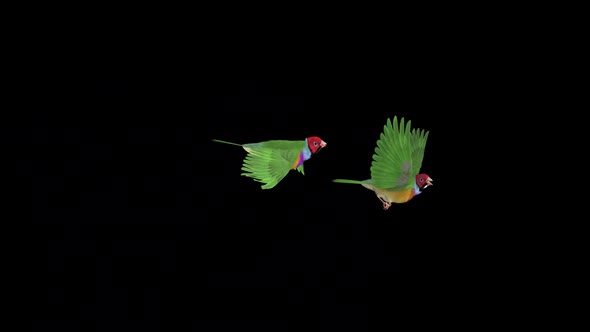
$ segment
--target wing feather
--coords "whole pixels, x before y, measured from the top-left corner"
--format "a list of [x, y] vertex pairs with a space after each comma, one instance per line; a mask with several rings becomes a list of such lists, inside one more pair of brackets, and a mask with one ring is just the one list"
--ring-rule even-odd
[[429, 131], [422, 130], [418, 129], [414, 129], [411, 136], [412, 146], [412, 174], [417, 175], [420, 171], [422, 165], [425, 148], [429, 133]]
[[287, 144], [287, 148], [280, 148], [273, 144], [268, 145], [262, 144], [251, 144], [246, 147], [248, 153], [244, 160], [242, 168], [242, 175], [252, 178], [256, 181], [263, 183], [262, 189], [270, 189], [274, 187], [289, 173], [301, 150], [298, 151]]
[[411, 188], [414, 184], [414, 178], [417, 173], [416, 166], [420, 167], [421, 161], [421, 157], [424, 151], [425, 139], [420, 135], [420, 131], [411, 131], [411, 120], [406, 121], [403, 117], [399, 122], [397, 116], [394, 116], [393, 121], [388, 119], [377, 142], [371, 166], [371, 176], [373, 183], [377, 188], [381, 188], [389, 190], [397, 190]]

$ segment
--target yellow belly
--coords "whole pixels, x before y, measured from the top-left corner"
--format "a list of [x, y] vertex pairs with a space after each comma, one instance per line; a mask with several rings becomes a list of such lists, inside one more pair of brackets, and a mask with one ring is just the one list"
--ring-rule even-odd
[[384, 190], [375, 188], [375, 191], [377, 195], [384, 196], [388, 202], [393, 203], [403, 203], [407, 202], [414, 197], [414, 193], [413, 189], [409, 189], [396, 191]]

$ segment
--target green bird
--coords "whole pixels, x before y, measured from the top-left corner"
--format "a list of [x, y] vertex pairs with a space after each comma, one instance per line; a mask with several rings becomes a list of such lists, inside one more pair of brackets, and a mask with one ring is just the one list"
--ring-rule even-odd
[[363, 181], [342, 179], [334, 179], [333, 182], [355, 184], [359, 184], [373, 191], [382, 202], [384, 211], [388, 209], [392, 203], [403, 203], [407, 202], [420, 193], [424, 189], [432, 184], [432, 180], [428, 174], [419, 173], [422, 163], [426, 144], [429, 132], [419, 129], [411, 129], [411, 121], [405, 122], [403, 116], [399, 124], [396, 115], [392, 121], [388, 118], [374, 152], [370, 169], [371, 178]]
[[212, 141], [227, 144], [241, 146], [247, 153], [243, 161], [242, 171], [245, 171], [241, 175], [252, 178], [256, 181], [263, 183], [261, 189], [270, 189], [274, 187], [292, 170], [296, 170], [304, 175], [304, 161], [309, 160], [311, 156], [316, 154], [327, 145], [319, 136], [308, 137], [304, 140], [273, 140], [256, 143], [239, 144], [215, 139]]

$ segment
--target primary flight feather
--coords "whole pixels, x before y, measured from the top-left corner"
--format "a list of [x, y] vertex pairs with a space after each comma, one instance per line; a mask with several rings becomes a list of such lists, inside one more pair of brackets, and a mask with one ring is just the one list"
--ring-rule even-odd
[[292, 170], [296, 170], [304, 174], [304, 168], [303, 163], [317, 153], [328, 144], [316, 136], [308, 137], [304, 140], [276, 140], [254, 143], [240, 144], [214, 139], [213, 141], [226, 144], [241, 146], [247, 153], [243, 161], [242, 169], [243, 173], [241, 175], [253, 178], [255, 181], [263, 183], [262, 189], [270, 189], [274, 187]]
[[421, 192], [421, 190], [431, 185], [433, 180], [426, 173], [419, 173], [423, 159], [425, 147], [429, 132], [419, 129], [411, 129], [411, 121], [405, 122], [403, 117], [399, 123], [396, 115], [392, 121], [388, 118], [377, 144], [370, 169], [371, 178], [364, 181], [343, 179], [335, 179], [334, 182], [340, 183], [359, 184], [375, 192], [377, 196], [383, 203], [383, 207], [386, 211], [394, 203], [406, 203]]

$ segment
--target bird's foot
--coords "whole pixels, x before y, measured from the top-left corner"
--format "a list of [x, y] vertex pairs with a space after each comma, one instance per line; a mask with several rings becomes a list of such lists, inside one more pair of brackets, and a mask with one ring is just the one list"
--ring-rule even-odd
[[382, 201], [383, 205], [383, 209], [386, 210], [391, 206], [391, 203], [385, 200], [383, 197], [379, 196], [377, 197]]

